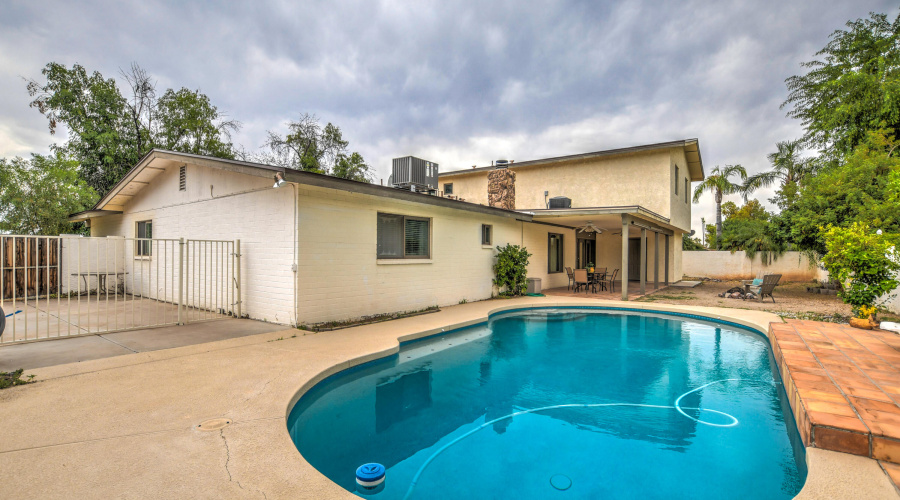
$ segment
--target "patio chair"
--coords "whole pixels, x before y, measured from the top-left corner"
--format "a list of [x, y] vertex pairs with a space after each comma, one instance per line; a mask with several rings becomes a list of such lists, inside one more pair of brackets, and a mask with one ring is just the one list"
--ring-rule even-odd
[[759, 301], [762, 302], [765, 296], [772, 298], [773, 304], [775, 301], [772, 293], [783, 275], [777, 274], [764, 275], [761, 285], [756, 286], [750, 285], [747, 289], [755, 294], [759, 297]]
[[596, 268], [592, 276], [592, 284], [595, 285], [604, 290], [606, 289], [606, 283], [605, 283], [607, 268], [603, 267], [604, 268]]
[[574, 287], [574, 276], [573, 271], [571, 267], [565, 267], [566, 272], [568, 276], [569, 282], [567, 286], [567, 289]]
[[577, 292], [581, 287], [585, 287], [585, 293], [587, 293], [587, 286], [593, 286], [591, 282], [589, 281], [588, 274], [586, 269], [575, 269], [574, 273], [575, 291]]
[[619, 269], [615, 269], [611, 274], [607, 274], [607, 276], [605, 282], [609, 285], [609, 289], [611, 292], [615, 292], [615, 291], [614, 287], [617, 276], [619, 272]]

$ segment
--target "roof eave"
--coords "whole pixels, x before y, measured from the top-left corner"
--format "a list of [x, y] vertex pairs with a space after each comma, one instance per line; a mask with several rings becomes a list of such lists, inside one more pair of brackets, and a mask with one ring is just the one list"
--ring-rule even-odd
[[[695, 147], [699, 159], [699, 144], [697, 138], [674, 141], [607, 150], [571, 155], [511, 163], [506, 167], [514, 170], [520, 167], [528, 166], [547, 165], [568, 161], [625, 154], [639, 153], [680, 147], [684, 148]], [[495, 169], [497, 166], [486, 166], [439, 173], [439, 178], [446, 178], [483, 172]], [[699, 174], [692, 174], [692, 181], [704, 179], [702, 161], [699, 161]], [[699, 176], [699, 179], [694, 178]]]
[[92, 218], [105, 216], [109, 215], [113, 215], [122, 214], [122, 211], [106, 210], [101, 210], [91, 209], [69, 215], [67, 219], [70, 222], [80, 222], [88, 220]]

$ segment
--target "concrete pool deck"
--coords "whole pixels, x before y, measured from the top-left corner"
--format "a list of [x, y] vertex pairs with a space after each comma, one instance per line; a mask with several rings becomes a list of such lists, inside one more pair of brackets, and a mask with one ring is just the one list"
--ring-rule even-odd
[[[39, 382], [0, 391], [0, 471], [0, 498], [290, 498], [311, 499], [356, 497], [327, 479], [306, 462], [294, 446], [287, 431], [286, 418], [297, 397], [324, 378], [343, 369], [396, 352], [400, 342], [483, 321], [491, 311], [528, 306], [620, 306], [640, 310], [683, 312], [736, 322], [763, 332], [779, 317], [762, 311], [677, 306], [552, 297], [530, 297], [517, 299], [485, 301], [445, 308], [437, 313], [317, 334], [291, 329], [214, 342], [29, 370]], [[895, 488], [874, 459], [808, 448], [809, 478], [799, 498], [898, 498]], [[207, 431], [199, 424], [215, 419], [223, 419], [206, 425]]]

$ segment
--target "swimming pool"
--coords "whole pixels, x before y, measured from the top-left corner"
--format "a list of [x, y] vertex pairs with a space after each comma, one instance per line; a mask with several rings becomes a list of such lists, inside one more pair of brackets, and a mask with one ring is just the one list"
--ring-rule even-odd
[[289, 432], [304, 458], [326, 476], [349, 491], [357, 491], [354, 472], [363, 463], [378, 462], [387, 468], [383, 490], [365, 495], [375, 499], [514, 498], [791, 498], [799, 492], [806, 478], [805, 455], [765, 338], [741, 327], [675, 315], [582, 308], [542, 308], [497, 313], [486, 323], [403, 345], [398, 354], [333, 375], [303, 395], [288, 416]]

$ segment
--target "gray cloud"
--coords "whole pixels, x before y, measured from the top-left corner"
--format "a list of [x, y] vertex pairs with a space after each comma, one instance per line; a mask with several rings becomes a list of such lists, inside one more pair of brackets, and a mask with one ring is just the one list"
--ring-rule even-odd
[[[306, 110], [341, 126], [353, 149], [360, 151], [377, 169], [379, 177], [387, 177], [391, 157], [412, 154], [438, 161], [445, 170], [486, 164], [499, 156], [522, 160], [698, 136], [707, 172], [717, 164], [741, 163], [754, 173], [767, 167], [765, 156], [778, 141], [800, 136], [800, 123], [786, 118], [779, 106], [786, 94], [784, 79], [803, 70], [798, 63], [810, 60], [832, 31], [872, 10], [896, 15], [896, 5], [886, 1], [783, 2], [779, 1], [677, 2], [631, 0], [617, 3], [584, 1], [482, 2], [289, 2], [265, 1], [224, 6], [211, 3], [155, 2], [5, 2], [0, 13], [0, 157], [46, 151], [50, 143], [64, 138], [49, 136], [44, 119], [29, 107], [22, 77], [38, 77], [46, 62], [80, 63], [111, 78], [134, 60], [151, 72], [162, 86], [198, 88], [244, 127], [234, 140], [251, 150], [260, 146], [268, 129], [280, 130], [285, 121]], [[694, 209], [696, 229], [702, 216], [711, 219], [714, 211], [708, 195]]]

